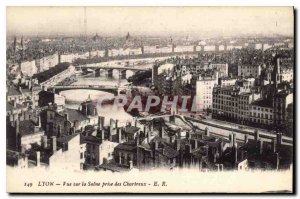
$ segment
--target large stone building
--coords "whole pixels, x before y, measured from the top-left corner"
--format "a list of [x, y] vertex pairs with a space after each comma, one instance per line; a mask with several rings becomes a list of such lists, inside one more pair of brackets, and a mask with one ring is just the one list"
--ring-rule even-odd
[[202, 110], [211, 109], [212, 107], [213, 93], [213, 89], [218, 83], [218, 73], [215, 73], [217, 74], [213, 77], [202, 77], [200, 76], [196, 83], [196, 96], [197, 106], [197, 110]]
[[221, 86], [214, 87], [213, 92], [213, 108], [212, 106], [213, 112], [213, 117], [220, 119], [227, 119], [235, 121], [243, 122], [248, 120], [249, 116], [249, 114], [250, 104], [254, 101], [260, 98], [260, 93], [255, 93], [255, 91], [251, 91], [249, 88], [245, 89], [242, 87], [235, 85], [234, 86], [220, 87]]
[[242, 64], [239, 64], [238, 67], [238, 76], [249, 77], [247, 76], [259, 77], [261, 73], [262, 68], [261, 65]]

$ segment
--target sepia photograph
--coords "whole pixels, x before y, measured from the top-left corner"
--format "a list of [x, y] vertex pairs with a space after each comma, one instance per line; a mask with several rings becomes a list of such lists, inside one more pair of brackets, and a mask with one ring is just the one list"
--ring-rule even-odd
[[11, 193], [281, 193], [294, 193], [295, 155], [295, 122], [294, 86], [295, 68], [294, 7], [144, 7], [54, 6], [34, 7], [7, 6], [6, 14], [6, 192]]

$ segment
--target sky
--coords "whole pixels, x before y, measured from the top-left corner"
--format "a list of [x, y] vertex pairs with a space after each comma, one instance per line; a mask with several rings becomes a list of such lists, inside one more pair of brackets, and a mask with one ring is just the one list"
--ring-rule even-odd
[[[280, 35], [293, 36], [294, 30], [294, 19], [292, 7], [86, 7], [87, 31], [89, 35], [97, 33], [104, 36], [111, 35], [125, 35], [128, 31], [132, 35], [160, 35], [164, 36], [181, 35], [202, 36], [206, 37], [215, 36], [226, 36], [253, 35], [258, 34], [267, 36]], [[7, 35], [30, 35], [51, 34], [80, 35], [84, 34], [84, 7], [7, 7]]]

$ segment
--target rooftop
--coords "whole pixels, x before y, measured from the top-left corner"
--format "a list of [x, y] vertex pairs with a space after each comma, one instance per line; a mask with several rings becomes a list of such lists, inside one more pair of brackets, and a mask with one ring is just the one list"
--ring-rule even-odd
[[22, 93], [18, 90], [20, 89], [18, 89], [14, 86], [9, 86], [7, 89], [7, 96], [22, 95]]
[[22, 120], [24, 121], [20, 121], [19, 124], [19, 132], [21, 136], [26, 135], [28, 135], [36, 133], [35, 128], [36, 130], [36, 124], [31, 120]]
[[272, 107], [272, 100], [266, 99], [259, 99], [255, 101], [251, 104], [254, 105], [264, 107]]
[[62, 137], [57, 138], [57, 141], [63, 143], [67, 143], [72, 139], [78, 135], [80, 134], [76, 133], [74, 134]]
[[126, 133], [133, 134], [139, 131], [140, 128], [133, 126], [126, 126], [124, 130]]
[[122, 143], [117, 146], [116, 145], [116, 149], [130, 151], [136, 150], [137, 148], [137, 146], [135, 142], [124, 142], [126, 143]]
[[82, 114], [79, 110], [66, 108], [61, 112], [62, 116], [64, 116], [64, 114], [68, 114], [68, 118], [69, 118], [68, 120], [72, 122], [77, 121], [83, 121], [88, 119], [87, 117]]

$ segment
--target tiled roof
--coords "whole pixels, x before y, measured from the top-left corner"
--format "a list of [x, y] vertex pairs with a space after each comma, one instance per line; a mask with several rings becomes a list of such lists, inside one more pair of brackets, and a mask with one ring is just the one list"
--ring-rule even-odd
[[79, 110], [73, 109], [65, 108], [63, 112], [62, 113], [63, 117], [65, 115], [63, 114], [68, 114], [69, 121], [73, 122], [76, 121], [83, 121], [88, 119], [87, 117], [82, 114]]
[[124, 131], [127, 133], [132, 134], [136, 133], [140, 128], [133, 126], [127, 126], [129, 127], [125, 127]]
[[14, 106], [8, 102], [6, 102], [6, 111], [10, 111], [14, 109]]
[[137, 149], [136, 143], [134, 142], [124, 142], [126, 143], [122, 143], [117, 146], [116, 145], [116, 149], [123, 150], [132, 151]]
[[251, 104], [254, 105], [255, 105], [263, 107], [272, 107], [273, 106], [272, 101], [273, 100], [264, 99], [260, 99], [255, 101]]
[[20, 121], [19, 124], [19, 132], [21, 136], [23, 135], [27, 135], [35, 133], [35, 128], [36, 124], [31, 120], [22, 120], [24, 121]]
[[70, 135], [58, 138], [57, 137], [57, 141], [63, 143], [67, 143], [72, 139], [78, 135], [80, 134], [76, 133], [71, 135]]
[[165, 145], [162, 151], [162, 155], [166, 156], [168, 158], [173, 158], [177, 156], [178, 155], [178, 151], [167, 145]]
[[14, 86], [9, 86], [7, 89], [7, 96], [22, 95], [22, 93]]

